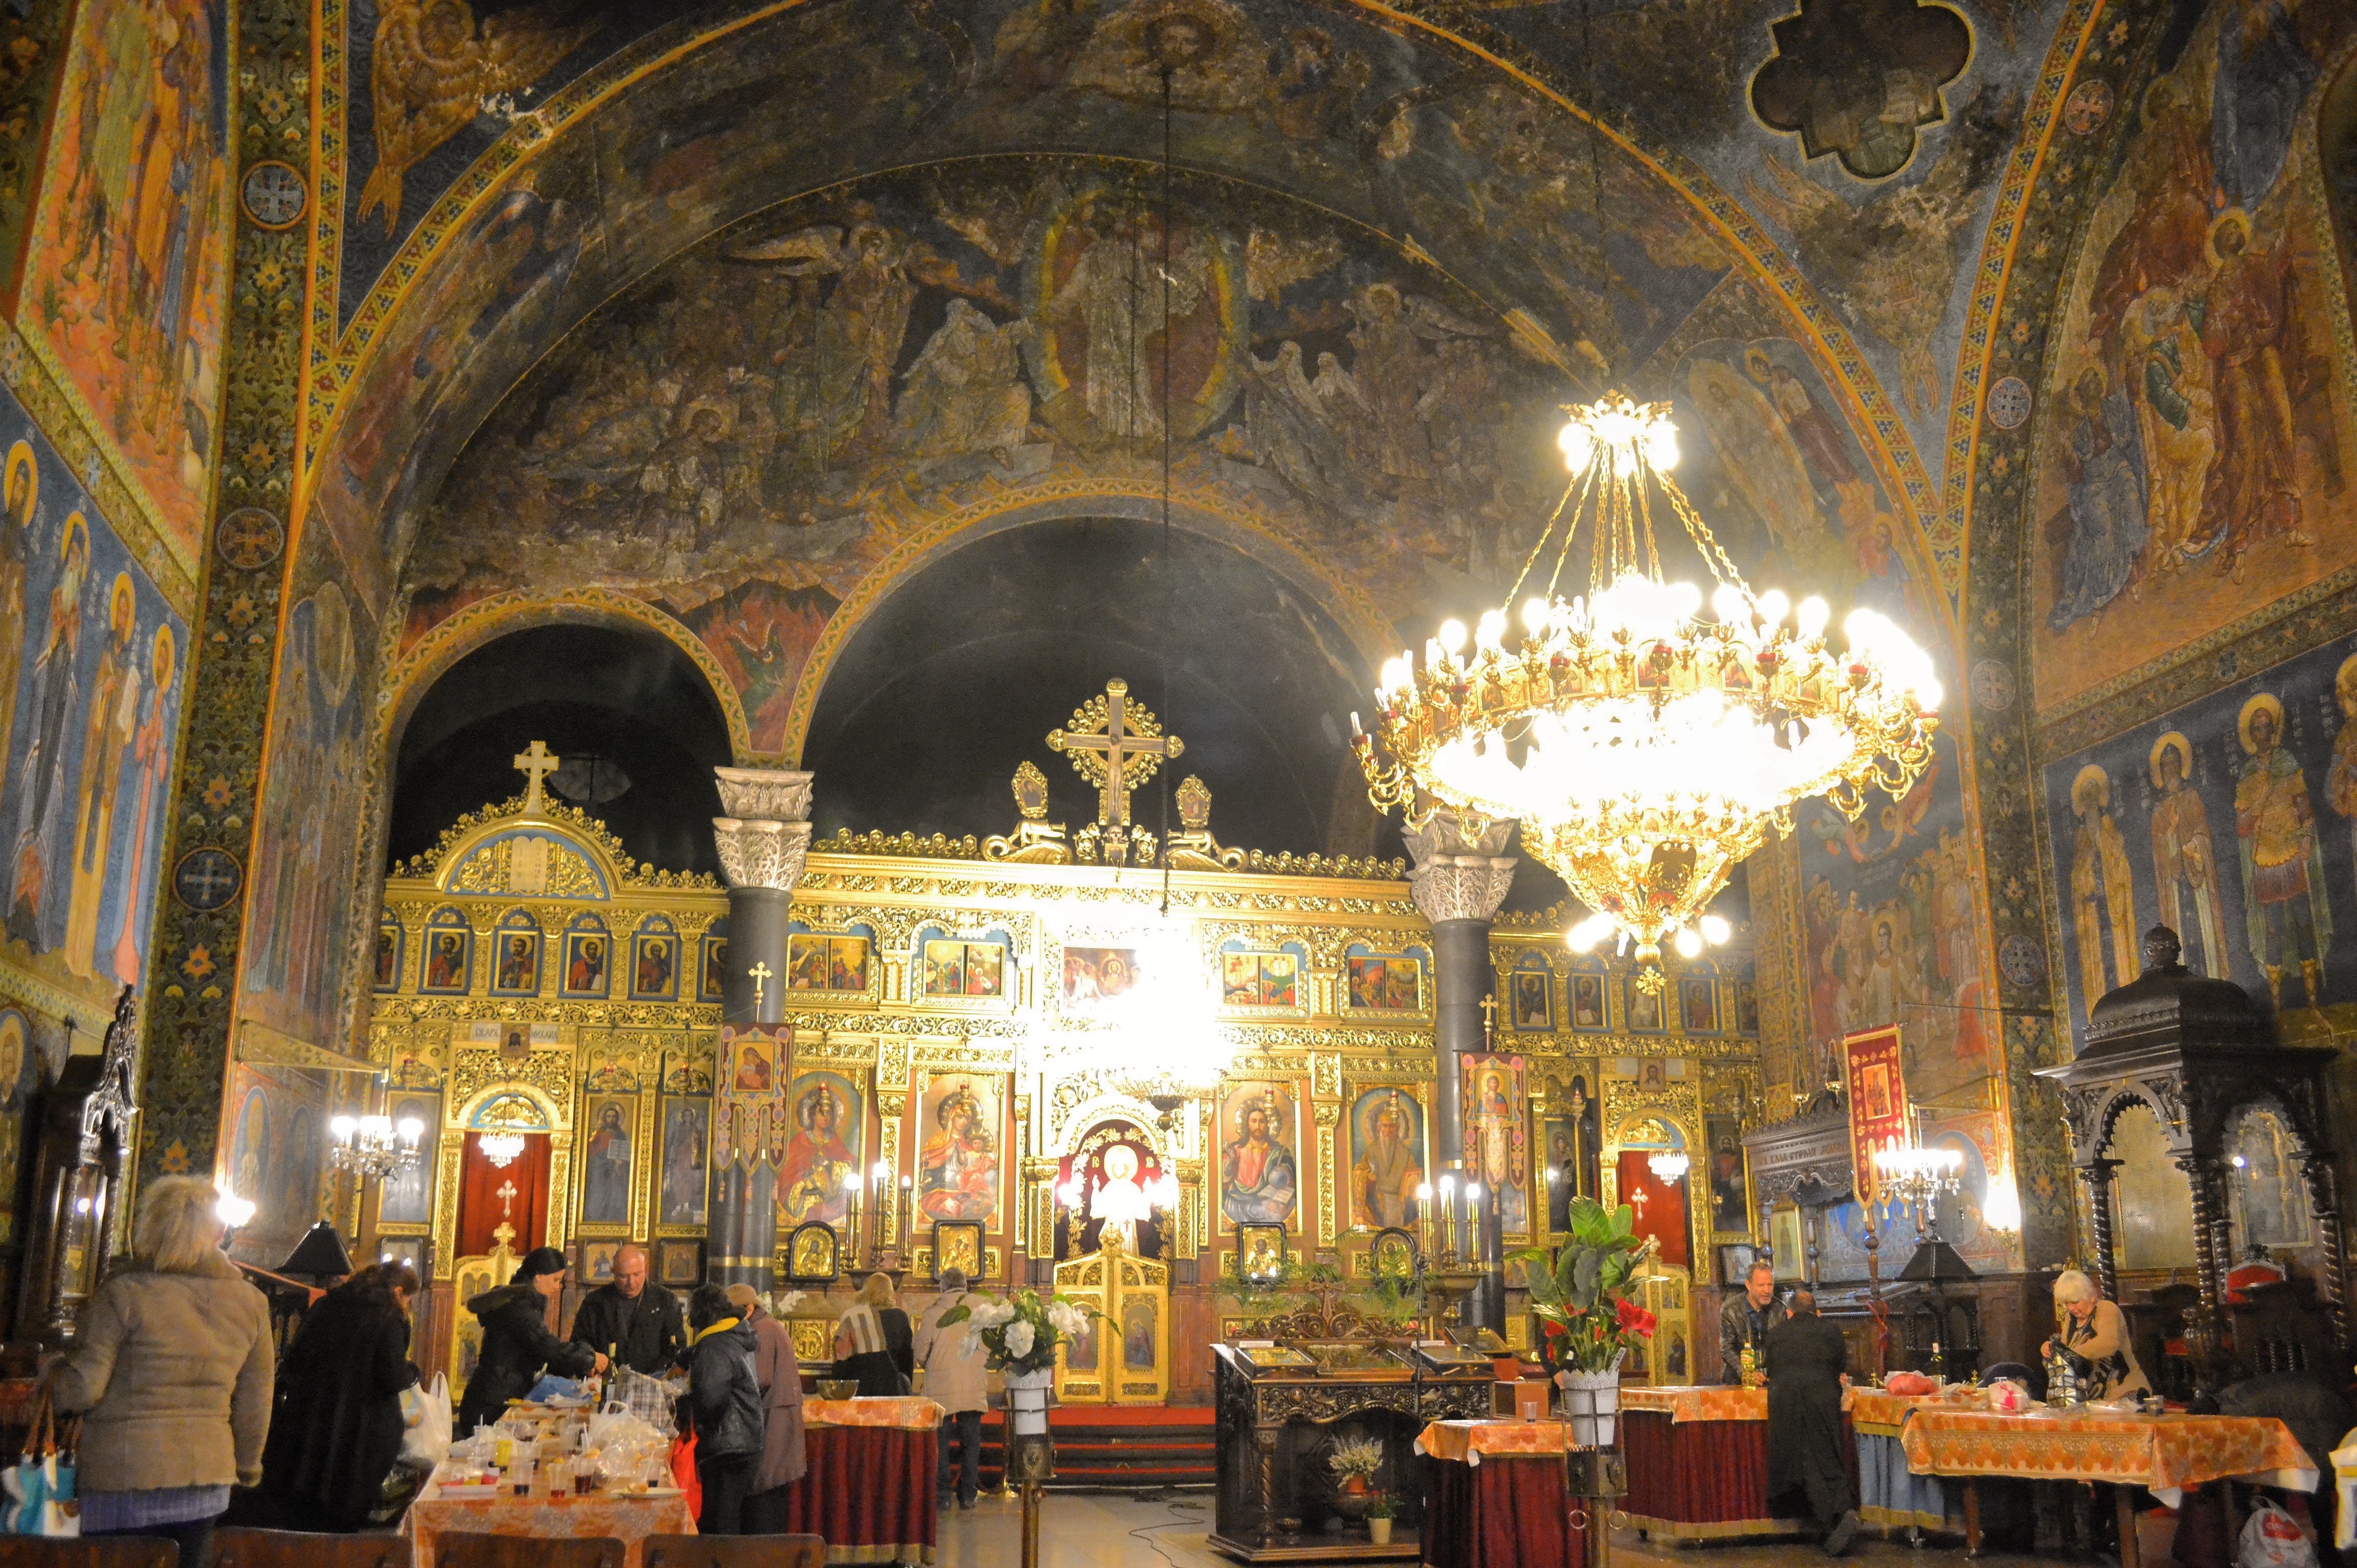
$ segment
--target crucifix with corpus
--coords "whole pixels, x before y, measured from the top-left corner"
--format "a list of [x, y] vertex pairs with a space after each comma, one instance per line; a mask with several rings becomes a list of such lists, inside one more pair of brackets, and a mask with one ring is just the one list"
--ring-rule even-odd
[[1109, 830], [1125, 830], [1130, 821], [1129, 792], [1146, 782], [1163, 760], [1183, 755], [1184, 742], [1174, 735], [1164, 735], [1156, 715], [1142, 707], [1131, 708], [1125, 679], [1109, 680], [1104, 694], [1074, 710], [1072, 730], [1056, 729], [1046, 737], [1051, 748], [1069, 755], [1076, 769], [1100, 788], [1100, 824]]

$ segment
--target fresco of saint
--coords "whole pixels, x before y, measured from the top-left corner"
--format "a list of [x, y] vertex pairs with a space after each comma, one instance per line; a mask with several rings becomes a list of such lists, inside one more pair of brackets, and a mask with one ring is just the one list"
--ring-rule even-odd
[[2160, 796], [2152, 809], [2149, 825], [2161, 922], [2179, 933], [2184, 963], [2197, 973], [2229, 979], [2230, 961], [2222, 933], [2223, 906], [2216, 878], [2216, 855], [2205, 803], [2190, 783], [2192, 747], [2185, 736], [2172, 729], [2157, 739], [2150, 753], [2151, 778]]
[[[2072, 800], [2078, 824], [2071, 865], [2070, 903], [2077, 941], [2086, 1006], [2091, 1008], [2106, 992], [2133, 979], [2139, 972], [2136, 956], [2138, 938], [2132, 876], [2124, 840], [2110, 812], [2110, 781], [2101, 767], [2089, 763], [2073, 781]], [[2110, 979], [2106, 981], [2106, 957], [2111, 961]]]
[[2297, 757], [2280, 746], [2284, 713], [2279, 699], [2264, 691], [2245, 702], [2238, 719], [2238, 736], [2247, 757], [2234, 795], [2244, 897], [2244, 910], [2251, 950], [2265, 972], [2273, 1003], [2280, 1008], [2285, 971], [2297, 964], [2310, 1010], [2322, 1007], [2322, 962], [2331, 938], [2330, 912], [2305, 774]]

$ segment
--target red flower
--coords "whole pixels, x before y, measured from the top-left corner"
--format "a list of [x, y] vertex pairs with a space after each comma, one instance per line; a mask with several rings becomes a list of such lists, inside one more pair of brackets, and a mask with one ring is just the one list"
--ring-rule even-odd
[[1618, 1326], [1621, 1331], [1633, 1334], [1640, 1337], [1651, 1338], [1658, 1323], [1655, 1315], [1637, 1305], [1632, 1300], [1623, 1297], [1617, 1302]]

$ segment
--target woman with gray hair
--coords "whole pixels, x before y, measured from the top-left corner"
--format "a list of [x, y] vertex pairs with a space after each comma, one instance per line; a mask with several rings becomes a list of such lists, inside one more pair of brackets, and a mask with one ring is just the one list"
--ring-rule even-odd
[[[967, 1278], [962, 1270], [953, 1267], [942, 1271], [939, 1292], [919, 1319], [913, 1337], [913, 1355], [926, 1371], [925, 1395], [942, 1406], [945, 1413], [939, 1430], [938, 1481], [941, 1506], [947, 1507], [953, 1488], [958, 1507], [968, 1510], [977, 1506], [982, 1415], [986, 1406], [985, 1347], [964, 1319], [943, 1327], [941, 1319], [967, 1301]], [[957, 1444], [962, 1469], [952, 1470], [952, 1442]]]
[[162, 1536], [178, 1541], [182, 1563], [199, 1564], [215, 1521], [226, 1509], [231, 1485], [257, 1486], [270, 1416], [274, 1363], [268, 1304], [220, 1250], [226, 1227], [217, 1214], [221, 1196], [210, 1181], [174, 1176], [155, 1181], [141, 1197], [133, 1230], [132, 1259], [102, 1283], [82, 1309], [73, 1347], [51, 1374], [53, 1397], [60, 1412], [85, 1412], [79, 1455], [81, 1533]]
[[[2117, 1305], [2103, 1297], [2090, 1276], [2073, 1268], [2060, 1274], [2052, 1290], [2060, 1326], [2059, 1344], [2078, 1372], [2082, 1397], [2089, 1402], [2150, 1392], [2150, 1385], [2136, 1359], [2125, 1316]], [[2059, 1339], [2049, 1339], [2040, 1346], [2041, 1360], [2053, 1353]]]

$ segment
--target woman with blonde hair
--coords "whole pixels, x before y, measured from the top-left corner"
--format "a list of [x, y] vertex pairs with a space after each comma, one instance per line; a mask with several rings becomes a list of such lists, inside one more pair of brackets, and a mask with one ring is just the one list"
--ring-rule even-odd
[[174, 1176], [153, 1182], [140, 1198], [133, 1231], [132, 1259], [102, 1283], [83, 1306], [73, 1347], [49, 1376], [57, 1409], [85, 1413], [79, 1454], [81, 1533], [162, 1536], [178, 1541], [182, 1563], [200, 1563], [215, 1521], [227, 1507], [231, 1487], [258, 1485], [270, 1416], [274, 1363], [268, 1304], [221, 1251], [220, 1194], [209, 1180]]
[[[2116, 1304], [2103, 1298], [2092, 1278], [2075, 1268], [2059, 1275], [2052, 1291], [2061, 1329], [2059, 1344], [2077, 1371], [2082, 1397], [2090, 1402], [2150, 1392], [2150, 1385], [2136, 1359], [2124, 1314]], [[2052, 1355], [2059, 1340], [2049, 1339], [2040, 1346], [2040, 1359]]]
[[913, 1372], [913, 1334], [908, 1315], [897, 1305], [893, 1284], [888, 1275], [878, 1273], [866, 1280], [850, 1307], [840, 1316], [834, 1345], [835, 1358], [834, 1377], [857, 1380], [859, 1396], [895, 1396], [909, 1392]]

